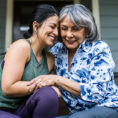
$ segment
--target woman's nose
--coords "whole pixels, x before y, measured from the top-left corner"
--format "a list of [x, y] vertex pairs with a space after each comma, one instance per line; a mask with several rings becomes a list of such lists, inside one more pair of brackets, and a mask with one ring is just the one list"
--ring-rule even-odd
[[69, 38], [73, 37], [73, 35], [71, 31], [67, 31], [66, 34], [67, 37]]
[[58, 36], [58, 29], [55, 29], [54, 32], [55, 35]]

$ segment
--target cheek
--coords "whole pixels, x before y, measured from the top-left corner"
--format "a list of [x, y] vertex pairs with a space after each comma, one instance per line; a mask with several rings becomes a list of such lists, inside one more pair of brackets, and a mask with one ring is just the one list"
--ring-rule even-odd
[[81, 37], [85, 37], [86, 33], [85, 28], [84, 29], [80, 31]]
[[73, 35], [76, 37], [83, 38], [81, 39], [85, 38], [85, 32], [77, 32]]
[[63, 38], [66, 34], [64, 31], [61, 31], [61, 35]]

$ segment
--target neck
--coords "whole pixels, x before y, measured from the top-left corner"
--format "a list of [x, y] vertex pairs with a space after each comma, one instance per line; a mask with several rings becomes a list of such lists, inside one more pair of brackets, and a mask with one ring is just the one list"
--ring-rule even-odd
[[69, 53], [70, 55], [74, 55], [77, 49], [69, 49]]
[[34, 52], [36, 57], [38, 57], [36, 56], [40, 57], [42, 56], [42, 52], [45, 47], [41, 42], [39, 38], [38, 40], [37, 38], [32, 36], [29, 40], [30, 40], [32, 46], [33, 52]]

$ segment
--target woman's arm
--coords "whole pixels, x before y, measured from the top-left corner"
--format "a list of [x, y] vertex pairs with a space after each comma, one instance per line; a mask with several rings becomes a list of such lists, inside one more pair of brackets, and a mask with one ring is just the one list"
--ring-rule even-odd
[[42, 76], [37, 76], [39, 77], [35, 78], [36, 80], [36, 84], [37, 82], [38, 87], [48, 86], [48, 85], [61, 87], [62, 88], [67, 91], [77, 96], [78, 97], [80, 97], [80, 87], [79, 83], [76, 82], [72, 80], [70, 80], [66, 78], [56, 75], [40, 75]]
[[79, 83], [72, 80], [70, 80], [66, 78], [59, 76], [57, 76], [57, 78], [55, 82], [56, 85], [71, 93], [76, 96], [80, 98], [81, 98], [80, 91], [80, 84]]
[[30, 57], [30, 47], [28, 43], [24, 40], [21, 40], [17, 41], [10, 46], [9, 50], [8, 50], [4, 60], [5, 61], [3, 70], [2, 75], [2, 90], [5, 95], [10, 96], [16, 97], [23, 96], [30, 94], [30, 93], [35, 86], [33, 81], [31, 82], [30, 86], [26, 85], [30, 82], [26, 81], [21, 81], [22, 76], [24, 71], [25, 65], [28, 61]]

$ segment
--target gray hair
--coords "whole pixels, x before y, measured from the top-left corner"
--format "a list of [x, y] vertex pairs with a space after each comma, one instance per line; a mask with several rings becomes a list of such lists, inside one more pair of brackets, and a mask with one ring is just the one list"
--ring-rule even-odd
[[88, 35], [85, 37], [89, 39], [88, 40], [92, 42], [92, 41], [100, 39], [99, 38], [99, 36], [96, 24], [94, 18], [94, 17], [89, 9], [88, 9], [83, 5], [77, 4], [73, 4], [75, 5], [68, 5], [64, 6], [60, 12], [60, 21], [64, 19], [66, 17], [64, 16], [69, 16], [69, 17], [73, 24], [74, 24], [79, 27], [86, 27], [88, 31]]

